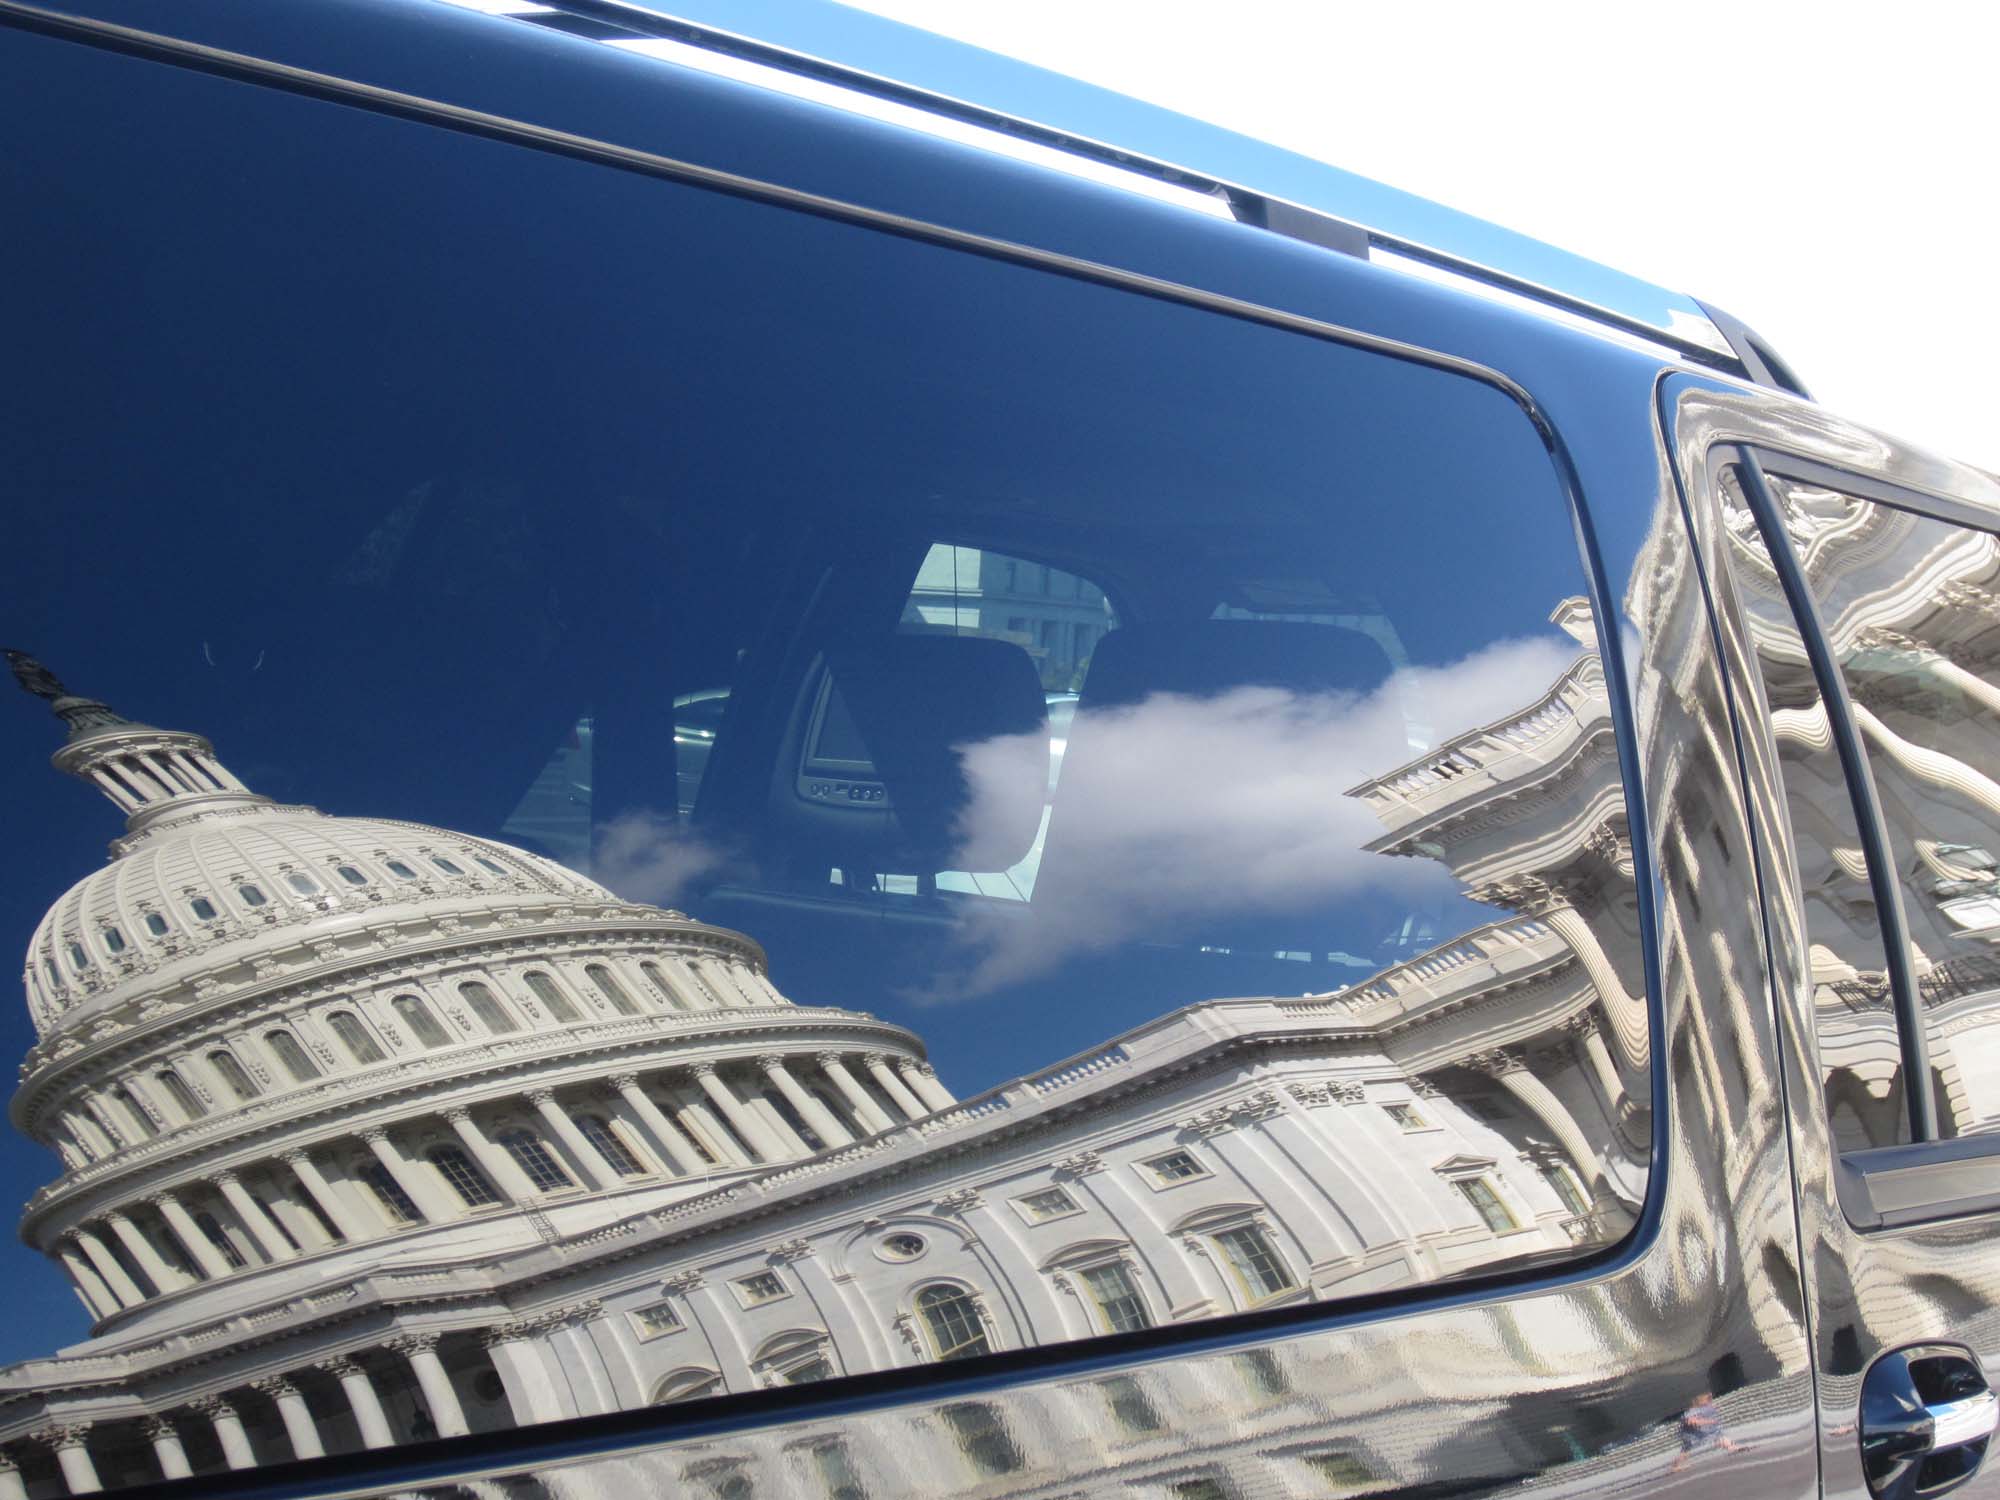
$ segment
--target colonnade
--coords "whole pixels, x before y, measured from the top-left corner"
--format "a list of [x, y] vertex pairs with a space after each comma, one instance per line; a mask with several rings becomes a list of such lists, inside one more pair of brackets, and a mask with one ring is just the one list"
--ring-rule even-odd
[[[323, 1417], [314, 1413], [295, 1373], [263, 1375], [234, 1390], [200, 1395], [137, 1420], [162, 1480], [193, 1474], [187, 1440], [198, 1431], [218, 1448], [226, 1469], [252, 1468], [260, 1461], [251, 1434], [259, 1419], [246, 1416], [251, 1392], [273, 1404], [279, 1425], [266, 1439], [275, 1444], [282, 1431], [285, 1458], [320, 1458], [328, 1451], [320, 1430]], [[384, 1448], [422, 1432], [398, 1434], [371, 1369], [384, 1374], [390, 1361], [400, 1361], [420, 1394], [423, 1412], [437, 1436], [458, 1436], [471, 1431], [467, 1413], [438, 1350], [443, 1331], [414, 1331], [395, 1334], [370, 1350], [327, 1355], [312, 1363], [322, 1402], [338, 1400], [346, 1409], [336, 1414], [351, 1420], [363, 1448]], [[48, 1451], [70, 1495], [94, 1494], [105, 1487], [89, 1445], [93, 1429], [131, 1422], [134, 1418], [120, 1417], [97, 1422], [55, 1422], [18, 1441]], [[503, 1348], [512, 1371], [543, 1355], [526, 1347], [531, 1325], [503, 1322], [480, 1333], [500, 1372]], [[0, 1500], [26, 1500], [21, 1452], [0, 1450]], [[547, 1419], [554, 1412], [537, 1408], [534, 1416], [517, 1400], [513, 1416], [517, 1423]], [[503, 1385], [511, 1394], [523, 1384], [502, 1374]], [[548, 1389], [545, 1373], [538, 1389]]]
[[421, 1112], [163, 1189], [70, 1228], [51, 1247], [93, 1316], [101, 1319], [155, 1297], [244, 1270], [410, 1229], [575, 1193], [602, 1191], [649, 1180], [701, 1178], [799, 1160], [949, 1107], [956, 1102], [928, 1065], [906, 1056], [876, 1052], [849, 1054], [829, 1049], [805, 1054], [776, 1052], [617, 1072], [601, 1080], [530, 1088], [519, 1094]]

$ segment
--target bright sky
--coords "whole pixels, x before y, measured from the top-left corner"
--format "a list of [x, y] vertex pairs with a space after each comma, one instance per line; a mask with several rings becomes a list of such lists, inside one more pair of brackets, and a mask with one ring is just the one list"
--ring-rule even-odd
[[1339, 6], [1243, 0], [1222, 7], [1179, 0], [1017, 0], [975, 7], [960, 0], [849, 0], [861, 8], [1159, 104], [1443, 202], [1716, 304], [1759, 330], [1830, 409], [1983, 467], [2000, 471], [2000, 290], [1995, 284], [2000, 148], [1991, 86], [2000, 8], [1969, 3], [1786, 6], [1689, 0], [1670, 8], [1594, 3]]

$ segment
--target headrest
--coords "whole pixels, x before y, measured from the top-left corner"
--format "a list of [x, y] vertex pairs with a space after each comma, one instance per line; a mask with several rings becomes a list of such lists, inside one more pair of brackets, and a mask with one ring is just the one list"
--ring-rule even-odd
[[1375, 689], [1390, 676], [1394, 667], [1378, 641], [1356, 630], [1307, 622], [1223, 619], [1138, 625], [1111, 631], [1096, 646], [1078, 708], [1130, 705], [1159, 692], [1206, 698], [1244, 686], [1279, 686], [1302, 695], [1338, 691], [1360, 693]]
[[[1048, 776], [1046, 703], [1038, 675], [1028, 652], [1010, 642], [971, 636], [896, 634], [844, 642], [825, 653], [834, 691], [841, 695], [887, 795], [900, 850], [877, 849], [881, 869], [917, 869], [929, 874], [948, 867], [986, 872], [1008, 868], [1027, 854], [1039, 829]], [[965, 747], [978, 747], [978, 827], [965, 825], [972, 790], [965, 773]]]

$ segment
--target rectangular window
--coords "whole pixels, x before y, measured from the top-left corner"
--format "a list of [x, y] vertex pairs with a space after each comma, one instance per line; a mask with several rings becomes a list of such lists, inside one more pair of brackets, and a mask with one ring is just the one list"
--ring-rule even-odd
[[734, 1284], [741, 1300], [745, 1306], [755, 1305], [782, 1297], [787, 1295], [787, 1287], [776, 1272], [757, 1272], [737, 1280]]
[[642, 1337], [652, 1337], [678, 1330], [682, 1325], [680, 1318], [670, 1302], [660, 1301], [633, 1310], [631, 1316]]
[[1027, 1194], [1013, 1200], [1023, 1217], [1031, 1223], [1040, 1223], [1079, 1212], [1079, 1206], [1065, 1189], [1052, 1187]]
[[1209, 1175], [1207, 1171], [1193, 1155], [1184, 1151], [1176, 1151], [1152, 1158], [1141, 1164], [1157, 1185], [1168, 1185]]
[[1253, 1225], [1221, 1231], [1215, 1237], [1229, 1264], [1253, 1299], [1263, 1299], [1293, 1288], [1297, 1283], [1274, 1249], [1266, 1232]]
[[[2000, 566], [2000, 535], [1894, 503], [1900, 493], [1776, 455], [1760, 455], [1758, 466], [1726, 469], [1719, 489], [1736, 588], [1750, 622], [1785, 790], [1808, 953], [1813, 1015], [1830, 1128], [1843, 1152], [1965, 1135], [2000, 1128], [2000, 1031], [1987, 1020], [2000, 980], [1994, 942], [2000, 909], [2000, 745], [1992, 725], [2000, 706], [1989, 618]], [[1907, 1038], [1897, 1020], [1902, 1011], [1921, 1020]], [[1928, 1116], [1920, 1136], [1912, 1116]]]
[[1110, 1332], [1133, 1331], [1151, 1326], [1152, 1319], [1127, 1267], [1119, 1262], [1086, 1268], [1080, 1274], [1097, 1308], [1103, 1327]]
[[1386, 1113], [1402, 1130], [1408, 1132], [1428, 1129], [1429, 1123], [1413, 1104], [1401, 1103], [1388, 1103], [1383, 1106]]
[[1100, 1387], [1111, 1415], [1121, 1429], [1131, 1434], [1146, 1434], [1160, 1431], [1165, 1424], [1157, 1406], [1147, 1394], [1137, 1378], [1130, 1376], [1118, 1376], [1102, 1381]]
[[1486, 1178], [1468, 1178], [1455, 1181], [1453, 1187], [1473, 1208], [1487, 1228], [1497, 1233], [1503, 1233], [1518, 1229], [1518, 1222]]

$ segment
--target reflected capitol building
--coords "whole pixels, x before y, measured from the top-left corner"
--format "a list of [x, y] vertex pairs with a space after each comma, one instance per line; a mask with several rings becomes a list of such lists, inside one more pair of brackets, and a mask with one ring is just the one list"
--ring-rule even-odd
[[[62, 1158], [63, 1175], [28, 1203], [20, 1233], [59, 1265], [96, 1325], [86, 1342], [0, 1372], [0, 1496], [64, 1494], [977, 1354], [1551, 1260], [1623, 1235], [1644, 1196], [1650, 1127], [1644, 978], [1616, 753], [1588, 605], [1570, 599], [1552, 618], [1580, 644], [1572, 664], [1532, 702], [1349, 791], [1380, 823], [1375, 853], [1440, 862], [1494, 912], [1490, 923], [1332, 994], [1213, 999], [1179, 1009], [1037, 1073], [955, 1100], [912, 1032], [856, 1010], [794, 1004], [774, 987], [753, 939], [614, 894], [545, 857], [440, 829], [278, 805], [240, 784], [201, 736], [134, 724], [17, 656], [15, 673], [69, 729], [54, 765], [102, 790], [128, 818], [108, 865], [68, 890], [34, 933], [24, 983], [40, 1040], [24, 1062], [13, 1122]], [[1037, 1444], [1061, 1445], [1072, 1486], [1082, 1453], [1100, 1450], [1104, 1483], [1142, 1483], [1186, 1443], [1158, 1417], [1192, 1398], [1147, 1385], [1195, 1373], [1166, 1367], [1098, 1381], [1035, 1434], [1005, 1428], [977, 1401], [927, 1411], [894, 1453], [860, 1451], [831, 1422], [755, 1461], [803, 1493], [863, 1494], [880, 1474], [953, 1485], [1024, 1472]], [[1249, 1353], [1240, 1390], [1206, 1394], [1250, 1452], [1299, 1417], [1272, 1400], [1285, 1378], [1270, 1354]], [[701, 1458], [681, 1479], [718, 1496], [745, 1494], [737, 1459]], [[1323, 1456], [1294, 1464], [1300, 1494], [1337, 1476]], [[558, 1494], [600, 1492], [575, 1475], [545, 1481]]]

